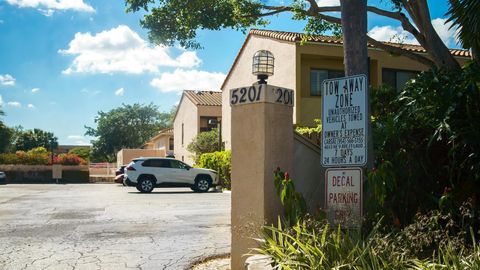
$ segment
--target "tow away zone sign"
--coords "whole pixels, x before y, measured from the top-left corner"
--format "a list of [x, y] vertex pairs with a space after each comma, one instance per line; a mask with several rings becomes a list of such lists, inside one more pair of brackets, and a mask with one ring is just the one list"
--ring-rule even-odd
[[368, 121], [367, 108], [367, 79], [365, 75], [359, 75], [326, 80], [322, 81], [322, 161], [322, 165], [326, 167], [334, 167], [365, 166], [367, 161], [367, 125]]
[[363, 197], [362, 180], [362, 168], [330, 168], [326, 170], [326, 204], [328, 221], [335, 224], [340, 224], [345, 227], [360, 227], [362, 216], [362, 201]]

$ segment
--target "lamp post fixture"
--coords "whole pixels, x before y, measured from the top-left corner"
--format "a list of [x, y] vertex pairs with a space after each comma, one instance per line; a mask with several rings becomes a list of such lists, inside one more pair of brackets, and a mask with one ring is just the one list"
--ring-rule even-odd
[[268, 77], [273, 75], [274, 73], [274, 57], [272, 53], [270, 51], [266, 50], [259, 50], [254, 54], [253, 58], [252, 69], [252, 73], [253, 75], [257, 75], [259, 85], [260, 84], [267, 84], [266, 79], [267, 81]]

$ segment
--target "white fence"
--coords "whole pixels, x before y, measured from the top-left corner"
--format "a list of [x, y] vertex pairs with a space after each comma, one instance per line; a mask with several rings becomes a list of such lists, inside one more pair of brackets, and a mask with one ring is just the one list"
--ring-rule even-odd
[[89, 167], [90, 176], [115, 176], [115, 172], [117, 168], [115, 163], [91, 163], [90, 162]]

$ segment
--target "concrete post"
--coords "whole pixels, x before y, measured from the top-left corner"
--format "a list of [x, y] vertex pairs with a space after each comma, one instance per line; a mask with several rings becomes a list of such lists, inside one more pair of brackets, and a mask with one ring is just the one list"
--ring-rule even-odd
[[[246, 259], [243, 255], [249, 253], [250, 249], [259, 246], [253, 238], [258, 238], [262, 225], [276, 224], [278, 215], [282, 212], [280, 201], [276, 193], [273, 181], [273, 172], [278, 166], [287, 171], [292, 171], [293, 164], [292, 160], [293, 154], [293, 99], [291, 106], [280, 103], [268, 103], [268, 95], [273, 95], [279, 89], [274, 87], [270, 88], [264, 87], [270, 91], [265, 99], [257, 99], [256, 103], [238, 104], [232, 106], [231, 126], [232, 130], [232, 202], [231, 214], [232, 236], [231, 263], [232, 270], [244, 269], [244, 264]], [[280, 100], [275, 98], [269, 100]]]

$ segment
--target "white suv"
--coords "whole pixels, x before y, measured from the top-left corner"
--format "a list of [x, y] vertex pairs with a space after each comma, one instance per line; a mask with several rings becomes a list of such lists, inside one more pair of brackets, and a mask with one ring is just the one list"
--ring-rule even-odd
[[209, 188], [219, 184], [218, 174], [214, 171], [208, 169], [194, 168], [178, 160], [170, 158], [148, 157], [133, 159], [131, 163], [127, 165], [124, 171], [124, 184], [128, 186], [135, 186], [137, 190], [143, 193], [149, 193], [156, 187], [189, 187], [196, 192], [207, 192]]

